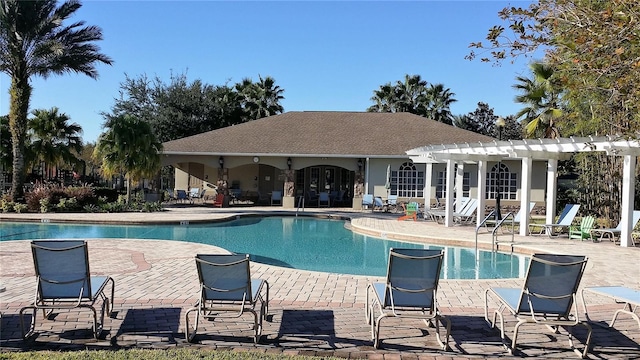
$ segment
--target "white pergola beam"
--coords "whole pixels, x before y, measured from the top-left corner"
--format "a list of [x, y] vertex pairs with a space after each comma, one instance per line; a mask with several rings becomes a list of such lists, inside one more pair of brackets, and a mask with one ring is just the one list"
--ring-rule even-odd
[[635, 180], [635, 173], [637, 162], [636, 156], [626, 155], [628, 156], [624, 156], [623, 167], [623, 182], [621, 212], [621, 225], [620, 246], [629, 247], [632, 245], [631, 235], [634, 225], [632, 220], [634, 207]]

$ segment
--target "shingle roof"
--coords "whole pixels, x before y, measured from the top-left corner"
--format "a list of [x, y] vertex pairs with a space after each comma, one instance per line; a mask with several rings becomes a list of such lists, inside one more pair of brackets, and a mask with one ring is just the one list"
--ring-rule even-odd
[[164, 153], [237, 154], [332, 155], [385, 156], [406, 156], [406, 151], [414, 148], [428, 145], [473, 142], [489, 142], [493, 138], [431, 120], [409, 113], [336, 112], [318, 111], [293, 111], [203, 133], [164, 143]]

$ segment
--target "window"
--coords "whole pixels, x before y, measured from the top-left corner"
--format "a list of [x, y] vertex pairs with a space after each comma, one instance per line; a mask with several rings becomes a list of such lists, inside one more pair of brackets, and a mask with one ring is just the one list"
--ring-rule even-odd
[[500, 191], [501, 199], [516, 200], [517, 190], [517, 173], [511, 173], [509, 167], [502, 163], [497, 163], [487, 175], [486, 186], [486, 199], [496, 199], [497, 192]]
[[402, 164], [397, 171], [392, 171], [391, 175], [390, 194], [399, 196], [400, 197], [415, 198], [424, 197], [424, 179], [425, 175], [424, 171], [418, 171], [412, 161], [409, 161]]
[[[446, 171], [441, 171], [443, 172], [438, 172], [438, 176], [436, 186], [436, 192], [435, 196], [438, 198], [444, 198], [446, 195]], [[463, 172], [463, 197], [469, 197], [470, 191], [470, 172]], [[454, 182], [457, 175], [457, 163], [454, 167]]]

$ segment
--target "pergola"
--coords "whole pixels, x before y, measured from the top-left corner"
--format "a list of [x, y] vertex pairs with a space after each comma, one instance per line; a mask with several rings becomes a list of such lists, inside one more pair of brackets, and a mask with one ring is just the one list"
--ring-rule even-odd
[[[406, 152], [414, 163], [426, 163], [428, 174], [433, 163], [446, 163], [445, 226], [453, 226], [453, 189], [457, 186], [458, 198], [461, 197], [462, 184], [454, 185], [454, 169], [457, 164], [458, 181], [462, 182], [462, 177], [464, 164], [478, 164], [478, 209], [485, 209], [485, 200], [487, 162], [492, 161], [500, 161], [504, 159], [518, 159], [522, 161], [521, 207], [526, 209], [530, 201], [532, 164], [534, 160], [547, 161], [546, 223], [553, 223], [556, 210], [557, 165], [559, 160], [566, 159], [579, 152], [603, 152], [611, 156], [623, 156], [623, 180], [621, 215], [621, 229], [620, 245], [625, 247], [632, 246], [631, 233], [633, 229], [632, 218], [634, 207], [635, 177], [638, 156], [640, 156], [640, 141], [635, 139], [630, 140], [615, 136], [605, 136], [601, 137], [579, 137], [551, 139], [540, 139], [497, 141], [486, 143], [472, 143], [435, 145], [416, 148]], [[522, 217], [520, 225], [520, 235], [529, 236], [529, 217]], [[483, 212], [478, 211], [477, 224], [483, 220]], [[432, 184], [428, 183], [424, 186], [429, 190]]]

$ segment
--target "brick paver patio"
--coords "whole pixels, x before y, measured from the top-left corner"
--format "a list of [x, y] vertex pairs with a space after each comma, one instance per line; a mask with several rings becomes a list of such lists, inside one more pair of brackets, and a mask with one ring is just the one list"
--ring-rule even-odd
[[[450, 318], [452, 326], [449, 352], [439, 351], [432, 328], [427, 328], [420, 322], [389, 320], [381, 327], [382, 349], [374, 350], [364, 313], [366, 283], [381, 278], [302, 271], [252, 263], [252, 276], [266, 279], [271, 285], [269, 320], [264, 325], [263, 338], [259, 344], [252, 343], [251, 317], [203, 323], [195, 344], [187, 343], [184, 338], [184, 312], [195, 303], [198, 289], [193, 256], [198, 253], [211, 253], [225, 250], [207, 245], [175, 241], [147, 240], [88, 239], [92, 274], [110, 274], [116, 281], [115, 311], [113, 317], [106, 320], [102, 339], [96, 340], [91, 336], [89, 311], [59, 311], [52, 320], [43, 320], [38, 313], [37, 336], [27, 341], [21, 339], [18, 311], [33, 299], [35, 281], [29, 241], [0, 241], [0, 287], [5, 289], [0, 295], [1, 326], [0, 345], [3, 351], [20, 351], [34, 349], [86, 349], [198, 347], [312, 355], [334, 355], [339, 357], [376, 359], [481, 358], [509, 357], [503, 350], [498, 330], [489, 328], [483, 318], [484, 290], [491, 285], [521, 287], [522, 279], [490, 280], [457, 280], [445, 279], [440, 282], [439, 302], [444, 315]], [[539, 251], [588, 255], [590, 259], [581, 286], [620, 285], [640, 289], [640, 248], [622, 248], [612, 243], [577, 242], [562, 238], [549, 239], [544, 236], [521, 237], [515, 236], [514, 251], [530, 254]], [[443, 243], [474, 247], [475, 229], [465, 226], [449, 228], [427, 221], [395, 221], [398, 215], [327, 211], [352, 218], [353, 231], [389, 238], [432, 243]], [[640, 358], [640, 328], [635, 320], [623, 315], [612, 328], [605, 327], [619, 305], [606, 298], [588, 294], [586, 298], [594, 330], [591, 358], [614, 359]], [[147, 222], [212, 221], [245, 212], [274, 212], [271, 208], [237, 209], [215, 209], [192, 207], [173, 207], [167, 212], [147, 214], [1, 214], [0, 221], [20, 219], [60, 221]], [[519, 355], [525, 357], [564, 358], [575, 356], [569, 347], [565, 329], [557, 335], [540, 326], [524, 325], [519, 336]], [[480, 247], [490, 248], [490, 238], [486, 233], [479, 236]], [[584, 341], [584, 334], [576, 330], [577, 340]], [[501, 246], [501, 250], [511, 251], [510, 244]], [[510, 317], [506, 327], [516, 324]]]

